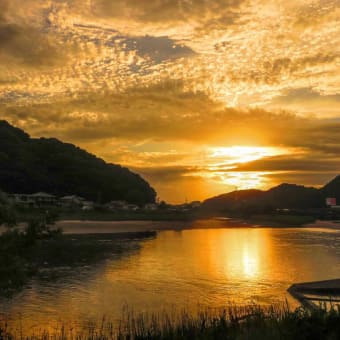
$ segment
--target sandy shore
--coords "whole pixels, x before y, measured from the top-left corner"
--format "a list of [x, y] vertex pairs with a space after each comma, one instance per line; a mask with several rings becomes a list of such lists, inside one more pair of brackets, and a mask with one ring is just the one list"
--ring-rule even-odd
[[[63, 232], [66, 234], [82, 234], [105, 233], [143, 232], [146, 231], [161, 231], [172, 230], [176, 231], [192, 229], [205, 229], [228, 228], [314, 228], [340, 230], [340, 221], [320, 221], [318, 220], [313, 223], [297, 226], [278, 225], [267, 223], [253, 223], [249, 221], [247, 222], [237, 219], [209, 219], [207, 220], [185, 221], [110, 221], [94, 221], [72, 220], [64, 220], [56, 222], [56, 227], [62, 228]], [[4, 227], [0, 226], [0, 234], [5, 231]]]
[[303, 225], [303, 227], [312, 228], [319, 228], [336, 229], [340, 229], [340, 221], [331, 221], [317, 220], [313, 223], [311, 223]]
[[237, 220], [218, 220], [211, 219], [207, 220], [185, 221], [84, 221], [66, 220], [57, 222], [55, 226], [62, 228], [65, 234], [104, 233], [138, 232], [149, 231], [173, 230], [198, 229], [228, 228], [245, 227], [252, 228], [254, 225]]
[[253, 223], [249, 221], [247, 222], [237, 219], [210, 219], [206, 220], [186, 221], [86, 221], [66, 220], [57, 222], [56, 226], [62, 228], [65, 234], [77, 234], [100, 233], [112, 233], [133, 232], [156, 231], [174, 230], [176, 231], [192, 229], [205, 229], [228, 228], [279, 228], [310, 228], [333, 229], [340, 229], [340, 222], [334, 221], [324, 221], [318, 220], [313, 223], [297, 226], [278, 225], [267, 223]]

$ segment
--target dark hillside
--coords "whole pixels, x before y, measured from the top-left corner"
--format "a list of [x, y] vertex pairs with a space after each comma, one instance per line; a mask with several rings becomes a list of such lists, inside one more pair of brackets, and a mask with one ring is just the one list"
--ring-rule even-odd
[[289, 184], [285, 183], [265, 191], [255, 190], [244, 190], [231, 192], [207, 199], [201, 207], [206, 211], [216, 212], [227, 211], [240, 211], [244, 210], [250, 212], [254, 211], [261, 212], [269, 211], [275, 209], [295, 209], [299, 210], [308, 209], [321, 209], [326, 207], [325, 203], [326, 197], [336, 197], [339, 205], [340, 201], [340, 176], [337, 177], [320, 189], [293, 184]]
[[324, 204], [324, 200], [321, 193], [318, 189], [309, 187], [305, 187], [300, 185], [290, 184], [285, 183], [273, 188], [272, 188], [265, 193], [265, 199], [267, 203], [271, 203], [275, 208], [304, 209], [309, 208], [321, 208]]
[[324, 197], [335, 197], [337, 200], [337, 204], [340, 204], [340, 175], [336, 177], [328, 183], [322, 188], [320, 190], [322, 193]]
[[132, 203], [143, 204], [155, 201], [156, 193], [142, 177], [119, 165], [109, 164], [89, 153], [71, 144], [64, 143], [56, 139], [49, 139], [43, 138], [37, 139], [31, 138], [21, 130], [12, 126], [5, 121], [0, 121], [0, 188], [4, 191], [11, 193], [31, 193], [43, 191], [60, 196], [71, 194], [80, 195], [89, 200], [105, 202], [112, 200], [125, 200]]
[[235, 191], [217, 196], [209, 199], [205, 200], [202, 207], [204, 210], [211, 211], [218, 211], [222, 212], [226, 210], [232, 210], [238, 208], [245, 203], [261, 199], [264, 192], [260, 190], [251, 189], [249, 190], [245, 190]]

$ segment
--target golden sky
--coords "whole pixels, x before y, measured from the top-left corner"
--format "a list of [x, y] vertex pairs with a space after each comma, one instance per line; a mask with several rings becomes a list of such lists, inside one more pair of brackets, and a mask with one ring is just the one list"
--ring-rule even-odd
[[161, 199], [173, 202], [200, 199], [239, 188], [266, 188], [284, 181], [308, 185], [321, 185], [340, 172], [340, 0], [34, 0], [0, 0], [0, 117], [25, 130], [35, 137], [52, 136], [78, 145], [110, 162], [120, 163], [143, 175], [156, 189]]

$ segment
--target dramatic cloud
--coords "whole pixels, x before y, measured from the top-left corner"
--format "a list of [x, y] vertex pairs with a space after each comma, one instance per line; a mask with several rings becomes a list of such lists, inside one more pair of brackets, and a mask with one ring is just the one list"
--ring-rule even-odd
[[[78, 144], [109, 161], [118, 162], [136, 169], [147, 177], [165, 199], [182, 200], [188, 190], [199, 198], [240, 187], [267, 187], [282, 180], [301, 179], [302, 173], [306, 173], [304, 184], [319, 184], [335, 173], [339, 164], [340, 126], [339, 97], [340, 31], [339, 27], [340, 5], [338, 0], [305, 0], [301, 1], [271, 0], [114, 0], [0, 0], [0, 116], [36, 136], [52, 136]], [[216, 150], [222, 150], [222, 156], [215, 157]], [[235, 149], [242, 153], [236, 156]]]
[[298, 171], [303, 171], [307, 172], [311, 170], [320, 172], [327, 171], [335, 173], [338, 171], [340, 164], [340, 158], [323, 158], [322, 161], [319, 159], [310, 159], [309, 157], [281, 156], [279, 157], [266, 158], [245, 164], [240, 165], [236, 167], [233, 171], [264, 171], [268, 172], [273, 171], [289, 171], [293, 172]]
[[[25, 129], [32, 130], [36, 135], [47, 134], [51, 129], [58, 136], [76, 141], [109, 138], [117, 138], [125, 140], [136, 141], [148, 139], [166, 141], [184, 140], [199, 143], [227, 144], [262, 143], [268, 142], [279, 144], [294, 138], [293, 134], [299, 133], [300, 126], [309, 124], [308, 120], [284, 112], [274, 114], [261, 109], [247, 109], [227, 108], [220, 103], [215, 102], [202, 92], [185, 91], [181, 83], [169, 82], [147, 87], [133, 87], [122, 93], [108, 92], [103, 94], [93, 93], [80, 93], [77, 98], [60, 98], [49, 103], [30, 104], [32, 98], [28, 98], [21, 106], [17, 104], [17, 98], [5, 98], [0, 105], [0, 109], [5, 117]], [[293, 130], [286, 136], [282, 133], [288, 130]]]
[[27, 13], [34, 14], [32, 9], [34, 2], [30, 1], [24, 2], [16, 1], [0, 0], [0, 59], [2, 67], [7, 66], [21, 64], [33, 67], [38, 67], [44, 65], [53, 65], [60, 61], [64, 56], [61, 45], [58, 46], [58, 41], [54, 32], [50, 30], [49, 23], [42, 18], [35, 20], [36, 14], [31, 18], [27, 16]]
[[295, 89], [286, 91], [281, 95], [273, 99], [270, 105], [267, 106], [272, 109], [276, 109], [280, 107], [284, 106], [295, 112], [299, 112], [301, 114], [317, 114], [325, 118], [328, 117], [335, 117], [339, 114], [340, 94], [336, 94], [324, 95], [319, 93], [315, 91], [310, 88], [299, 88]]
[[203, 21], [212, 17], [223, 17], [220, 13], [225, 13], [229, 11], [236, 10], [245, 0], [211, 0], [213, 1], [199, 0], [192, 1], [184, 0], [170, 0], [150, 1], [144, 2], [137, 0], [118, 0], [114, 1], [110, 0], [94, 0], [91, 7], [94, 14], [104, 16], [115, 17], [119, 19], [132, 19], [136, 21], [158, 23], [162, 25], [168, 23], [187, 22], [188, 19], [192, 20]]

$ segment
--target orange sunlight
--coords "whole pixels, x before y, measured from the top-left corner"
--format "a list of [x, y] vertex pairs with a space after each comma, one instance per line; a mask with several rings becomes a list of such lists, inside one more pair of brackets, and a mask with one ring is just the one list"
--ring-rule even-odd
[[210, 157], [217, 160], [223, 161], [229, 164], [240, 163], [244, 163], [260, 159], [264, 157], [274, 156], [281, 155], [287, 152], [287, 150], [283, 148], [273, 147], [246, 146], [245, 146], [232, 146], [228, 147], [221, 147], [211, 148], [210, 151], [211, 152]]

